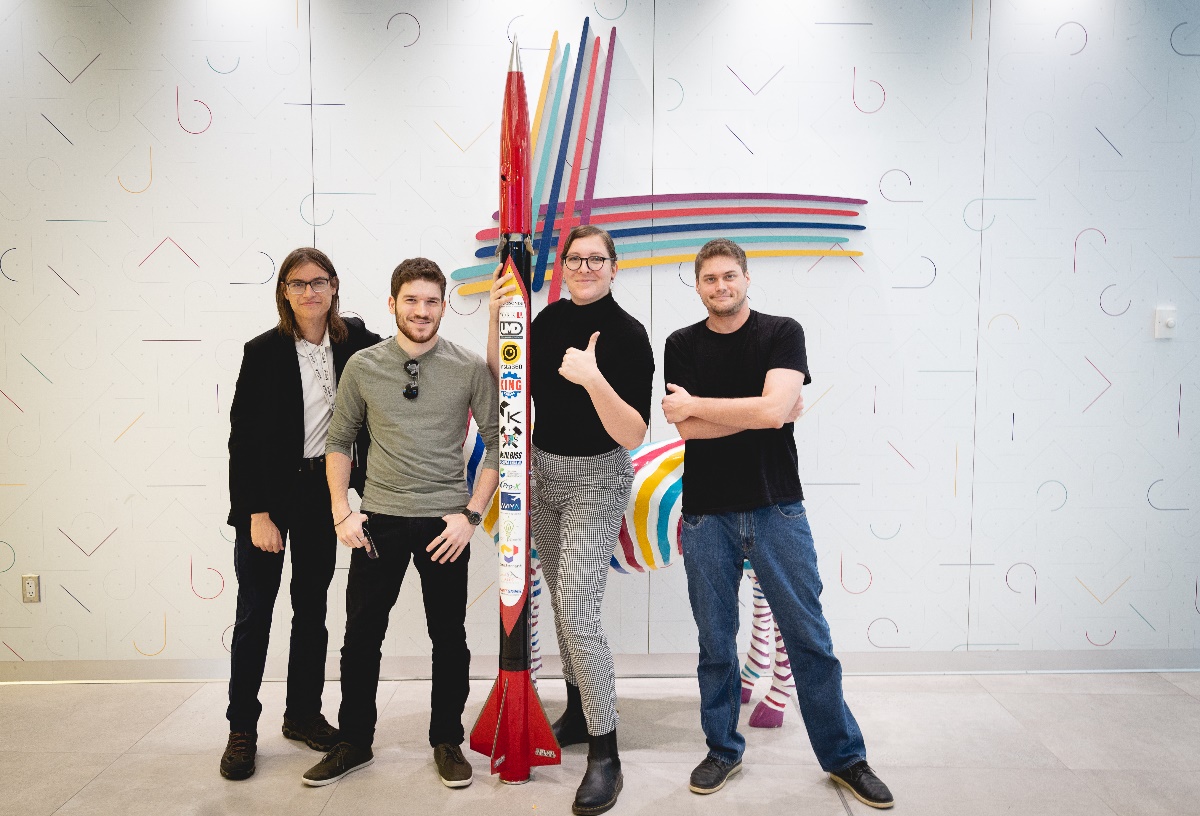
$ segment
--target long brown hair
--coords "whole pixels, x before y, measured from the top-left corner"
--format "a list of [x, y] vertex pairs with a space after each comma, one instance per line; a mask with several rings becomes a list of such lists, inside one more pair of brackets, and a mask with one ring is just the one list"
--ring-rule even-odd
[[348, 328], [339, 313], [339, 294], [337, 290], [337, 274], [332, 262], [326, 254], [316, 248], [308, 247], [301, 247], [290, 252], [279, 267], [276, 291], [276, 301], [280, 320], [277, 328], [281, 334], [295, 338], [302, 336], [290, 303], [287, 299], [285, 284], [291, 272], [301, 265], [312, 263], [322, 269], [329, 277], [334, 290], [330, 309], [327, 315], [327, 325], [331, 342], [343, 342], [348, 336]]

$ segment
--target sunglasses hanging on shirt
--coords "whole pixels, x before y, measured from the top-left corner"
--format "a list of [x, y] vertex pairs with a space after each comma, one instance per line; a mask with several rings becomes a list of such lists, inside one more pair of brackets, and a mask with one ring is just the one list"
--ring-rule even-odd
[[406, 372], [411, 379], [404, 389], [403, 396], [410, 401], [416, 399], [419, 394], [419, 362], [416, 360], [409, 360], [404, 363], [404, 368]]

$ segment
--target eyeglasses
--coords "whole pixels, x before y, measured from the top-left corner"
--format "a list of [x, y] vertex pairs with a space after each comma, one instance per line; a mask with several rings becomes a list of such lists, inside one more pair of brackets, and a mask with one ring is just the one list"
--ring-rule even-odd
[[303, 295], [307, 287], [311, 287], [312, 291], [317, 294], [322, 294], [328, 290], [331, 282], [329, 278], [319, 278], [309, 281], [293, 280], [285, 281], [284, 285], [289, 294], [296, 295]]
[[403, 391], [403, 396], [410, 401], [416, 399], [419, 394], [419, 362], [416, 360], [409, 360], [404, 363], [404, 368], [407, 374], [412, 378]]
[[606, 261], [611, 261], [616, 259], [597, 255], [588, 256], [586, 259], [578, 255], [567, 255], [563, 260], [563, 265], [570, 271], [579, 271], [586, 260], [588, 269], [592, 271], [598, 271], [602, 270]]

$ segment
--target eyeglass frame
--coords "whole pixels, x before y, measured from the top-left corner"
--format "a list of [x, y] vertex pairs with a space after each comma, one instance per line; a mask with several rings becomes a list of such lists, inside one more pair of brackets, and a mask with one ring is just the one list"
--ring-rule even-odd
[[[591, 255], [585, 257], [577, 255], [566, 255], [561, 259], [563, 267], [570, 271], [579, 271], [584, 267], [585, 263], [589, 271], [596, 272], [603, 270], [605, 262], [616, 262], [617, 259], [609, 256]], [[593, 261], [599, 258], [599, 266], [593, 266]], [[576, 259], [576, 265], [572, 266], [571, 261], [572, 258]]]
[[[329, 277], [319, 277], [309, 281], [289, 280], [280, 281], [287, 293], [296, 296], [301, 296], [310, 287], [315, 294], [322, 294], [331, 288], [333, 279]], [[294, 286], [298, 286], [301, 288], [293, 289]], [[316, 287], [320, 285], [320, 290]]]
[[414, 359], [409, 359], [404, 364], [404, 369], [410, 378], [410, 382], [406, 385], [402, 393], [405, 398], [411, 401], [417, 399], [419, 395], [419, 374], [420, 364], [418, 360]]

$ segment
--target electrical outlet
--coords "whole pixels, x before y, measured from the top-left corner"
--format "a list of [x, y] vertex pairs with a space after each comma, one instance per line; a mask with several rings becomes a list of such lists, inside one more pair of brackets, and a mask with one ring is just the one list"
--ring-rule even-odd
[[40, 592], [40, 576], [35, 574], [31, 574], [22, 576], [21, 594], [23, 603], [38, 603], [41, 601]]

